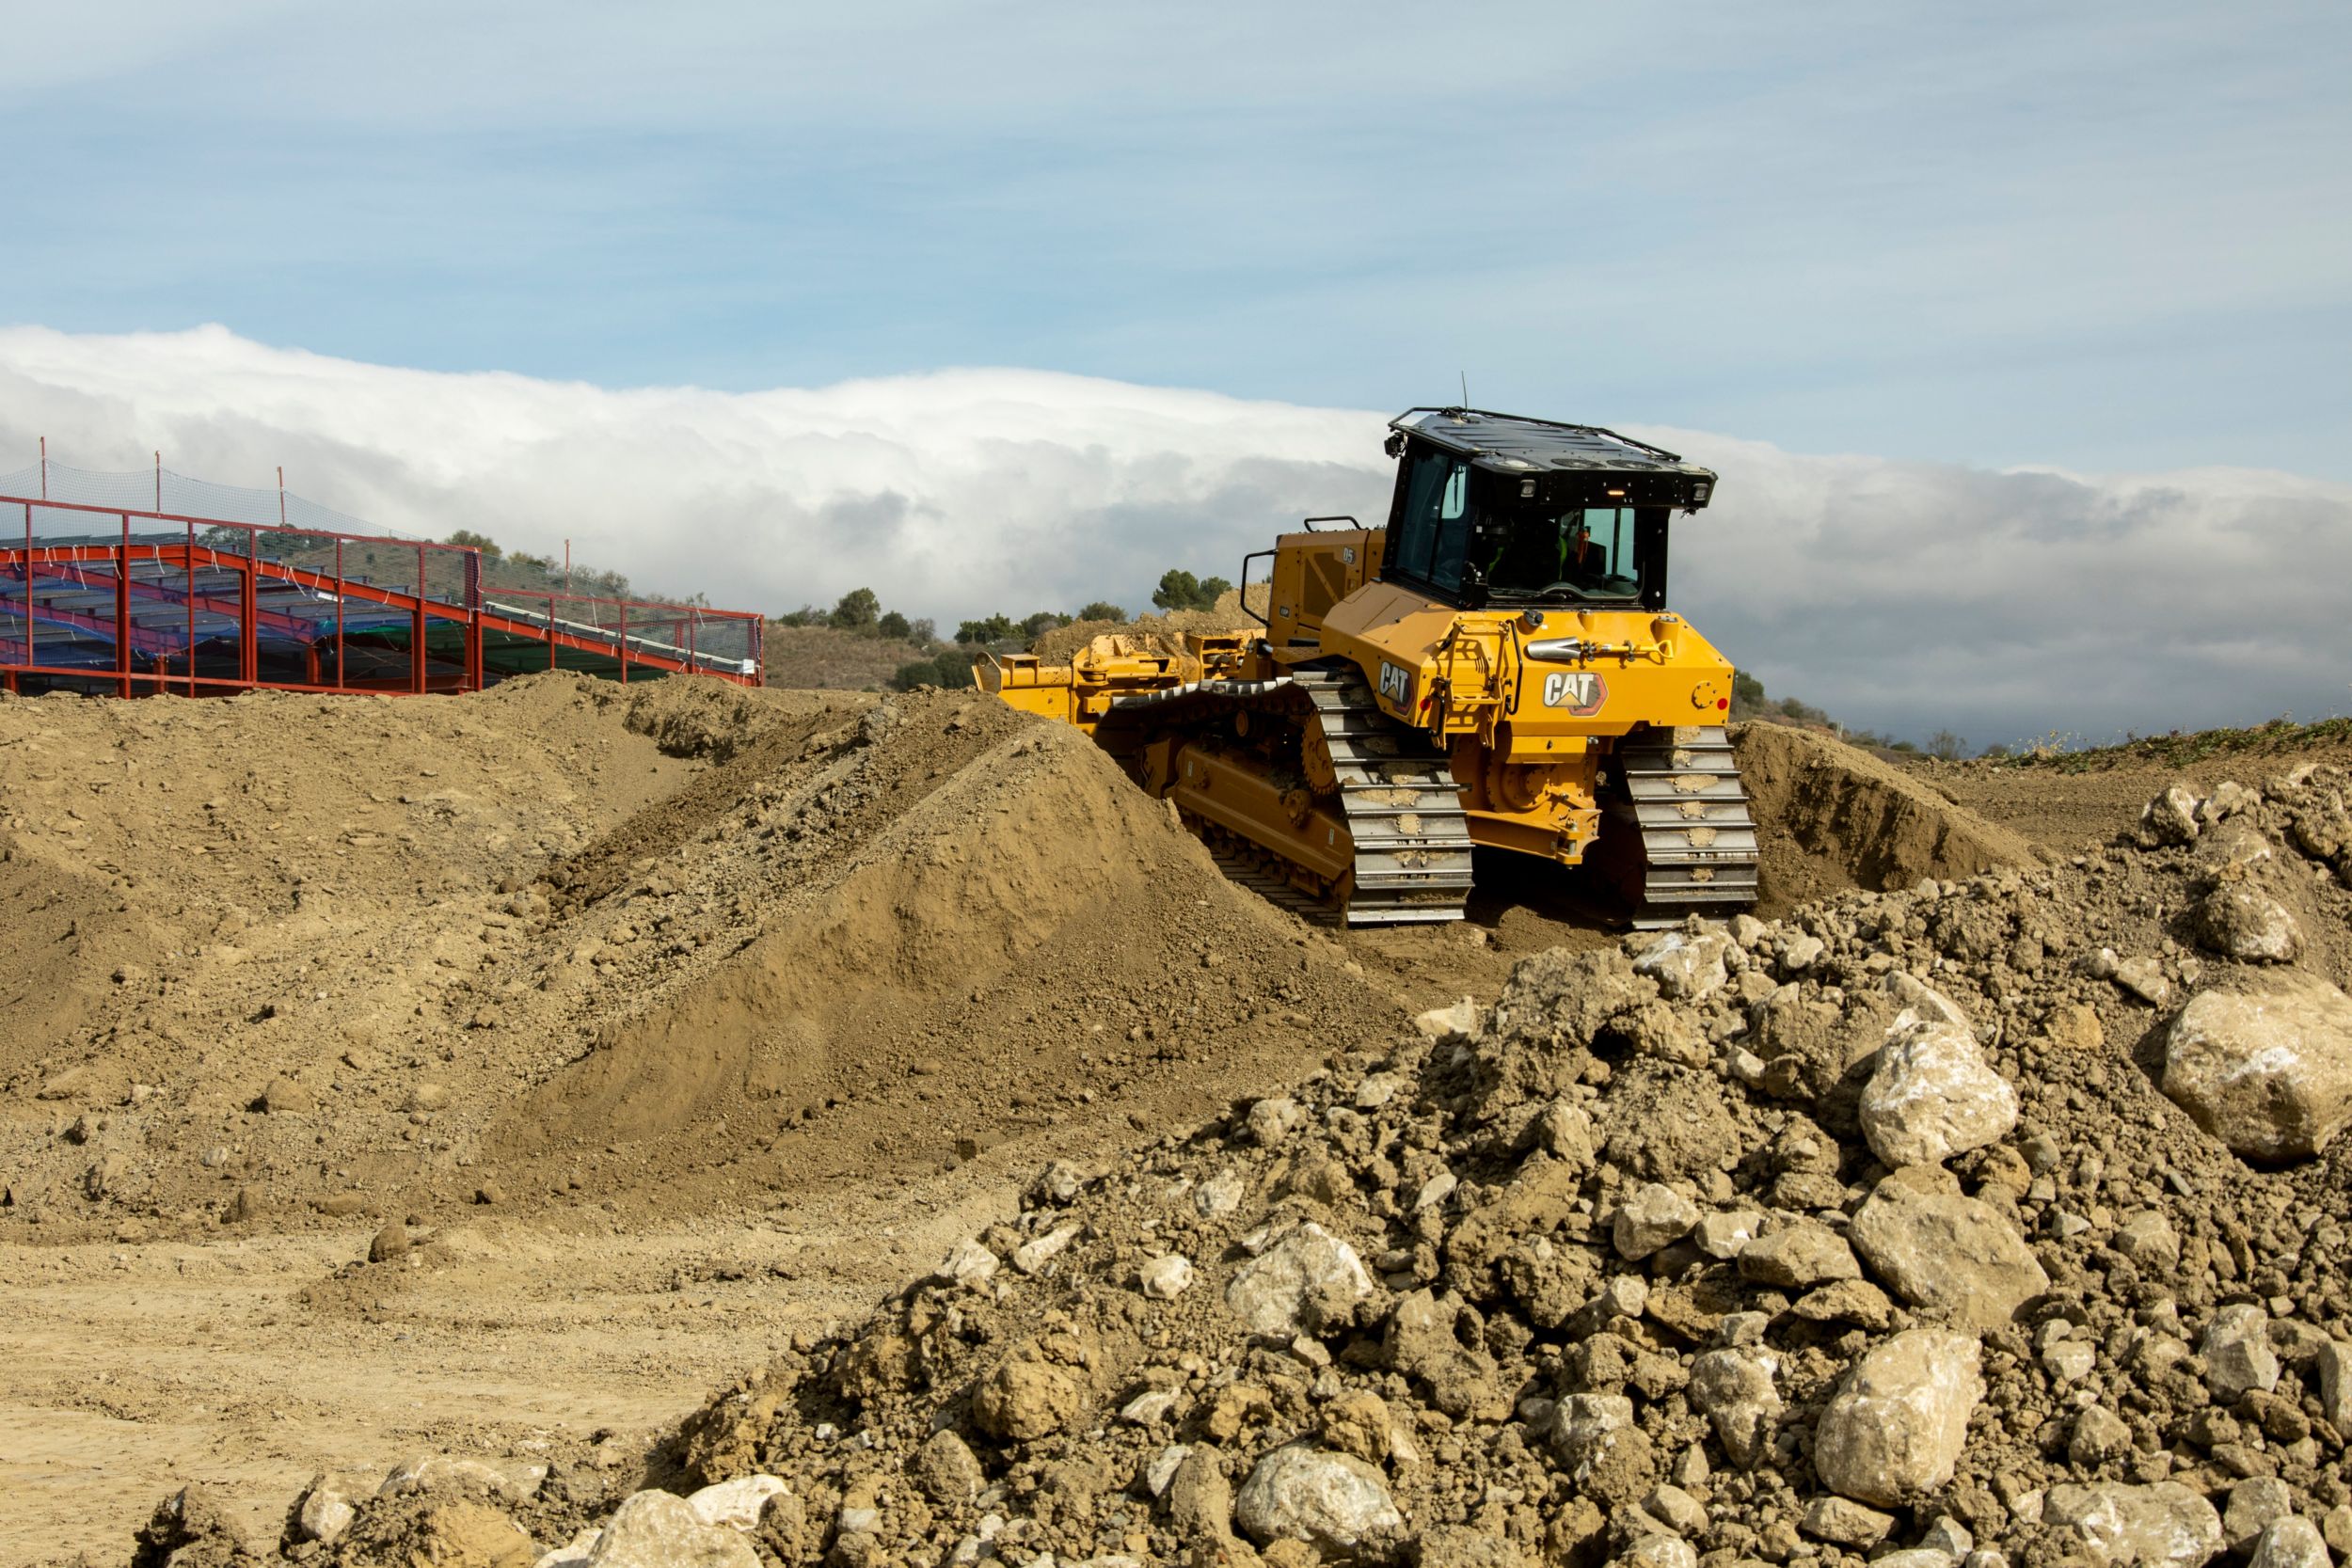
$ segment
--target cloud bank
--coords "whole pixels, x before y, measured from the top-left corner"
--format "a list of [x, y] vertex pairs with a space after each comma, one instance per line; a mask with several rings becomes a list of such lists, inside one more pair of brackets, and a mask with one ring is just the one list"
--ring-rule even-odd
[[[224, 483], [267, 484], [282, 462], [291, 490], [389, 528], [436, 537], [470, 527], [515, 549], [576, 554], [653, 589], [774, 611], [870, 584], [890, 606], [945, 620], [1115, 598], [1136, 607], [1167, 565], [1234, 576], [1241, 557], [1307, 514], [1384, 515], [1391, 469], [1379, 445], [1387, 411], [1316, 408], [1020, 370], [962, 370], [744, 394], [675, 388], [619, 389], [501, 374], [450, 374], [376, 366], [265, 346], [214, 326], [166, 335], [75, 336], [35, 327], [0, 329], [0, 470], [29, 464], [42, 434], [55, 458], [89, 468], [141, 467], [159, 448], [170, 468]], [[2093, 475], [1796, 453], [1740, 437], [1652, 427], [1632, 431], [1719, 469], [1718, 503], [1677, 527], [1673, 598], [1710, 639], [1777, 694], [1802, 695], [1851, 723], [1915, 736], [1947, 726], [1980, 745], [2059, 730], [2093, 737], [2344, 711], [2352, 700], [2352, 485], [2253, 469]], [[1605, 409], [1535, 410], [1607, 420]]]

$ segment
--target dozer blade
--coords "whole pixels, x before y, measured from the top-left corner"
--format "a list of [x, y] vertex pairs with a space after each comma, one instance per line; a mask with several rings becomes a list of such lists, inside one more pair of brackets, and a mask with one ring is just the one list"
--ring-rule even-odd
[[1725, 731], [1720, 725], [1645, 731], [1616, 749], [1616, 765], [1624, 784], [1624, 799], [1612, 804], [1610, 832], [1623, 832], [1639, 844], [1638, 878], [1627, 878], [1627, 894], [1637, 902], [1636, 926], [1653, 928], [1673, 924], [1693, 909], [1746, 908], [1757, 898], [1758, 834]]

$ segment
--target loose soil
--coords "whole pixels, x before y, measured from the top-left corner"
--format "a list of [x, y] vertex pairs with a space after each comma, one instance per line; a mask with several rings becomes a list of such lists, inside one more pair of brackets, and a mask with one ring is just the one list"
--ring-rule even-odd
[[[1420, 1010], [1498, 993], [1523, 957], [1613, 944], [1606, 912], [1575, 880], [1483, 862], [1471, 921], [1455, 927], [1342, 934], [1305, 926], [1227, 883], [1199, 847], [1076, 733], [1027, 720], [973, 693], [759, 692], [683, 680], [626, 689], [552, 673], [464, 699], [0, 700], [0, 1308], [19, 1329], [0, 1381], [0, 1487], [38, 1501], [0, 1513], [0, 1561], [116, 1560], [159, 1495], [190, 1479], [215, 1482], [250, 1534], [272, 1540], [288, 1497], [320, 1465], [384, 1468], [420, 1453], [583, 1451], [597, 1430], [673, 1421], [710, 1385], [857, 1313], [1012, 1199], [1047, 1158], [1095, 1159], [1383, 1044]], [[1769, 834], [1766, 914], [1832, 893], [2033, 863], [2071, 822], [2112, 816], [2039, 777], [2030, 801], [1977, 774], [1908, 775], [1796, 731], [1740, 744]], [[388, 1224], [417, 1243], [389, 1266], [361, 1261]]]

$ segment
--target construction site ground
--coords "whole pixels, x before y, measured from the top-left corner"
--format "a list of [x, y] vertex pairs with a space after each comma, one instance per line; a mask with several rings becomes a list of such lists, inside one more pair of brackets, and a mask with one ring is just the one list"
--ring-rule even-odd
[[[1076, 732], [1024, 719], [975, 692], [797, 692], [675, 680], [629, 689], [553, 673], [458, 699], [0, 700], [0, 1562], [118, 1561], [161, 1496], [191, 1481], [210, 1484], [255, 1539], [275, 1539], [288, 1499], [322, 1466], [380, 1471], [426, 1451], [578, 1456], [603, 1441], [634, 1451], [726, 1380], [852, 1316], [1015, 1203], [1018, 1186], [1049, 1159], [1087, 1159], [1283, 1085], [1464, 995], [1490, 1001], [1524, 956], [1614, 942], [1608, 901], [1574, 878], [1485, 859], [1466, 924], [1352, 933], [1308, 926], [1224, 881], [1203, 850]], [[1912, 774], [1797, 729], [1750, 726], [1740, 746], [1766, 833], [1764, 915], [1851, 887], [1885, 888], [2066, 853], [2126, 829], [2162, 784], [2248, 774], [2244, 759], [2078, 773], [1962, 764]], [[415, 1241], [391, 1268], [365, 1261], [388, 1226]]]

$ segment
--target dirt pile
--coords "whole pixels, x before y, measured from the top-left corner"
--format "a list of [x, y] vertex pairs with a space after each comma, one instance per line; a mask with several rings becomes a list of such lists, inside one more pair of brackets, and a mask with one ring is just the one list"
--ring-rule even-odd
[[[1184, 633], [1216, 634], [1260, 629], [1263, 625], [1244, 609], [1241, 590], [1235, 589], [1223, 594], [1209, 610], [1176, 610], [1155, 615], [1146, 614], [1129, 622], [1078, 621], [1044, 631], [1032, 643], [1030, 651], [1046, 663], [1066, 663], [1098, 636], [1126, 636], [1149, 646], [1176, 647]], [[1262, 612], [1264, 607], [1264, 586], [1252, 585], [1252, 605]]]
[[178, 1233], [362, 1217], [428, 1227], [473, 1205], [594, 1218], [774, 1202], [814, 1180], [936, 1169], [1020, 1134], [1071, 1120], [1197, 1116], [1222, 1091], [1321, 1054], [1319, 1030], [1378, 1032], [1397, 1016], [1332, 946], [1226, 883], [1200, 847], [1078, 734], [1028, 721], [974, 692], [876, 699], [667, 682], [631, 691], [560, 675], [515, 682], [463, 704], [262, 697], [221, 704], [41, 702], [0, 708], [17, 726], [0, 894], [16, 904], [11, 974], [22, 992], [0, 1050], [0, 1227], [43, 1225], [41, 1235]]
[[1923, 879], [1963, 879], [1996, 867], [2032, 865], [2038, 858], [2029, 841], [1969, 810], [1911, 774], [1821, 733], [1780, 724], [1748, 723], [1731, 729], [1737, 759], [1762, 835], [1761, 908], [1773, 914], [1843, 889], [1858, 887], [1878, 891], [1909, 886]]
[[[2310, 768], [2247, 789], [2160, 799], [2136, 838], [2053, 864], [1835, 896], [1772, 924], [1746, 918], [1525, 961], [1493, 1006], [1424, 1021], [1422, 1035], [1353, 1049], [1300, 1085], [1087, 1169], [1057, 1164], [1032, 1184], [1018, 1217], [972, 1236], [850, 1333], [797, 1347], [709, 1400], [648, 1471], [681, 1491], [727, 1481], [763, 1497], [709, 1560], [793, 1563], [1129, 1561], [1709, 1564], [1851, 1561], [1899, 1545], [1902, 1568], [2122, 1561], [2201, 1564], [2222, 1552], [2317, 1564], [2352, 1544], [2352, 1315], [2340, 1287], [2352, 1247], [2352, 1144], [2325, 1136], [2352, 1117], [2352, 1033], [2333, 989], [2352, 974], [2351, 773]], [[2270, 1092], [2232, 1101], [2183, 1064], [2249, 1043], [2189, 1012], [2292, 994], [2313, 1003], [2292, 1047], [2251, 1041]], [[593, 1478], [557, 1462], [527, 1507], [541, 1544], [618, 1515], [563, 1500]], [[2250, 1123], [2325, 1123], [2319, 1153], [2252, 1164], [2231, 1151]], [[367, 1563], [365, 1523], [391, 1502], [366, 1499], [328, 1560]]]

